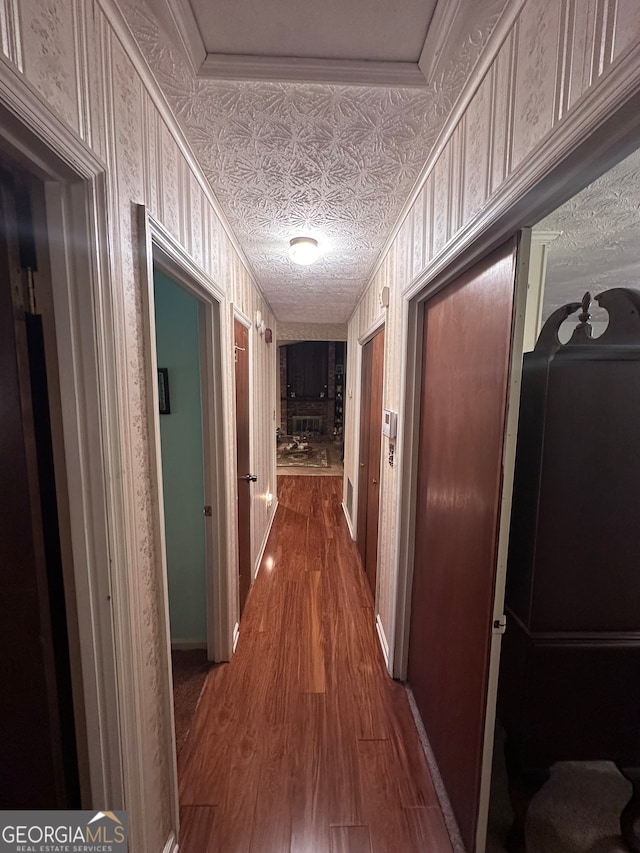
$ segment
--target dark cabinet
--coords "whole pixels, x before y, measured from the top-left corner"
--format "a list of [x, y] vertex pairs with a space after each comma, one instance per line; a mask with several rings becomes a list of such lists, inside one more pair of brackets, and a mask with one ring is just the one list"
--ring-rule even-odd
[[[613, 289], [596, 298], [609, 313], [609, 325], [601, 337], [592, 339], [588, 313], [589, 299], [557, 311], [544, 326], [534, 352], [526, 354], [524, 360], [506, 591], [507, 628], [503, 641], [497, 714], [507, 734], [506, 756], [516, 820], [509, 841], [511, 851], [523, 850], [523, 828], [528, 800], [548, 776], [548, 768], [558, 760], [613, 760], [636, 786], [634, 798], [622, 818], [623, 833], [632, 850], [640, 850], [640, 838], [632, 825], [640, 810], [636, 769], [640, 760], [640, 291]], [[557, 330], [565, 317], [582, 307], [580, 322], [566, 346], [559, 343]]]

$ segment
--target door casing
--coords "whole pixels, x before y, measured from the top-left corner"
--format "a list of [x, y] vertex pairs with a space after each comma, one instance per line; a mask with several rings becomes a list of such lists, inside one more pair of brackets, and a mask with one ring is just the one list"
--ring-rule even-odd
[[[235, 401], [236, 445], [237, 450], [236, 465], [238, 558], [238, 617], [240, 617], [253, 580], [252, 561], [253, 522], [252, 503], [252, 483], [244, 480], [252, 471], [251, 412], [251, 352], [250, 321], [236, 309], [234, 316]], [[242, 383], [238, 383], [238, 365], [247, 365]], [[247, 393], [245, 399], [239, 400], [238, 391]]]
[[170, 723], [165, 746], [171, 769], [172, 830], [176, 838], [179, 832], [179, 810], [170, 632], [163, 502], [162, 466], [157, 375], [153, 271], [155, 265], [172, 279], [177, 281], [199, 301], [203, 432], [204, 486], [205, 503], [212, 507], [211, 530], [207, 529], [206, 542], [207, 576], [207, 627], [209, 656], [216, 661], [230, 660], [232, 654], [233, 582], [229, 575], [226, 484], [227, 480], [225, 452], [228, 426], [224, 414], [225, 339], [222, 308], [224, 296], [218, 286], [197, 267], [178, 243], [141, 205], [138, 209], [142, 276], [144, 335], [146, 356], [147, 412], [150, 439], [151, 477], [157, 500], [153, 502], [153, 519], [154, 537], [160, 548], [157, 577], [163, 604], [161, 649], [165, 710]]

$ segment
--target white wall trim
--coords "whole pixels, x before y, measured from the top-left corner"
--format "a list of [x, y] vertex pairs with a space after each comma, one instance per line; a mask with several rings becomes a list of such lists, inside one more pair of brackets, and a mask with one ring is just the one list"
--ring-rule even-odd
[[21, 72], [24, 70], [22, 52], [22, 47], [21, 26], [19, 8], [19, 0], [1, 0], [4, 7], [4, 13], [0, 18], [3, 24], [6, 20], [6, 26], [2, 26], [2, 32], [0, 33], [2, 45], [2, 51]]
[[418, 64], [414, 62], [388, 61], [371, 61], [261, 56], [233, 54], [208, 53], [196, 76], [201, 78], [214, 79], [280, 82], [321, 83], [362, 86], [401, 87], [425, 87], [426, 81]]
[[[75, 175], [87, 180], [92, 180], [105, 171], [105, 165], [68, 125], [51, 112], [47, 103], [27, 80], [8, 61], [4, 56], [0, 55], [0, 102], [42, 142], [50, 152], [54, 152], [59, 161], [57, 177], [67, 178], [72, 176], [62, 167], [64, 163]], [[54, 166], [42, 162], [41, 152], [34, 152], [32, 159], [33, 163], [43, 166], [44, 171], [51, 171]]]
[[358, 338], [358, 344], [362, 347], [370, 340], [385, 326], [386, 320], [386, 311], [377, 317]]
[[233, 633], [233, 651], [235, 654], [237, 644], [239, 639], [240, 629], [239, 623], [237, 621], [234, 626]]
[[179, 849], [175, 834], [173, 830], [172, 830], [169, 835], [163, 849], [162, 853], [178, 853]]
[[429, 26], [423, 48], [418, 63], [427, 85], [431, 84], [434, 72], [438, 65], [443, 51], [447, 46], [453, 23], [458, 14], [462, 0], [448, 0], [448, 2], [438, 2], [434, 11], [432, 20]]
[[175, 32], [182, 45], [191, 70], [195, 77], [206, 56], [206, 49], [194, 14], [190, 3], [186, 0], [174, 0], [170, 3], [165, 0], [161, 0], [163, 7], [171, 18], [175, 28]]
[[388, 672], [390, 670], [390, 666], [389, 645], [387, 641], [380, 615], [381, 614], [376, 615], [375, 625], [380, 645]]
[[251, 319], [238, 307], [234, 303], [233, 308], [233, 313], [234, 319], [236, 319], [244, 325], [247, 329], [251, 329], [252, 325]]
[[274, 502], [271, 509], [270, 515], [259, 551], [254, 566], [254, 572], [253, 576], [254, 580], [258, 575], [270, 533], [272, 528], [279, 502], [278, 501], [277, 497], [274, 497]]
[[351, 518], [347, 508], [343, 500], [341, 505], [342, 507], [344, 516], [350, 533], [351, 539], [355, 541], [355, 537], [354, 530]]

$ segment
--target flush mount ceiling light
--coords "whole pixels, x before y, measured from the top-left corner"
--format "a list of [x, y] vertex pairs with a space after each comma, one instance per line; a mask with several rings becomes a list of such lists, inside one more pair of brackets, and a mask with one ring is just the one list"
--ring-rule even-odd
[[314, 263], [319, 254], [318, 241], [310, 237], [297, 237], [290, 240], [289, 254], [292, 261], [301, 265], [308, 265]]

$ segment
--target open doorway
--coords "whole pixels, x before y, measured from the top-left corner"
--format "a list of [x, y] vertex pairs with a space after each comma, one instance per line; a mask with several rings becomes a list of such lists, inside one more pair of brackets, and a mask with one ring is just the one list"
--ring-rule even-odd
[[277, 475], [343, 476], [346, 357], [346, 341], [312, 341], [282, 342], [279, 346], [279, 408], [280, 414], [277, 431]]
[[[171, 728], [167, 733], [166, 754], [172, 768], [173, 826], [179, 825], [176, 735], [184, 740], [195, 709], [206, 663], [231, 660], [233, 626], [236, 622], [234, 584], [227, 532], [227, 481], [225, 446], [229, 424], [225, 417], [223, 380], [228, 365], [224, 357], [227, 339], [221, 319], [223, 295], [217, 285], [200, 270], [173, 237], [140, 206], [139, 215], [143, 277], [145, 348], [152, 480], [158, 498], [153, 507], [156, 541], [160, 542], [156, 579], [164, 612], [162, 645], [165, 679], [163, 686]], [[195, 665], [186, 667], [185, 725], [176, 733], [174, 705], [174, 677], [171, 658], [172, 644], [176, 650], [201, 652]], [[188, 569], [182, 561], [185, 547], [190, 552]], [[182, 524], [188, 525], [185, 542]], [[185, 477], [182, 466], [189, 467]]]
[[80, 808], [88, 783], [82, 683], [62, 425], [61, 403], [43, 182], [0, 154], [0, 398], [2, 402], [2, 427], [0, 431], [0, 478], [3, 484], [0, 502], [0, 549], [3, 572], [3, 589], [0, 619], [3, 652], [1, 673], [3, 696], [0, 726], [2, 730], [0, 803], [4, 809]]
[[[640, 220], [640, 152], [636, 151], [533, 227], [524, 360], [505, 600], [506, 629], [502, 645], [490, 815], [487, 849], [490, 853], [523, 850], [533, 853], [588, 850], [616, 853], [637, 846], [640, 691], [640, 619], [638, 615], [640, 476], [637, 437], [640, 426]], [[622, 821], [625, 840], [621, 837], [621, 816], [633, 790], [635, 798]], [[584, 298], [587, 291], [602, 298], [600, 304]]]
[[154, 270], [154, 297], [163, 490], [163, 500], [176, 741], [178, 755], [189, 731], [208, 670], [208, 620], [214, 617], [208, 612], [207, 581], [207, 535], [208, 511], [205, 507], [202, 393], [202, 349], [199, 338], [199, 300], [156, 266]]

